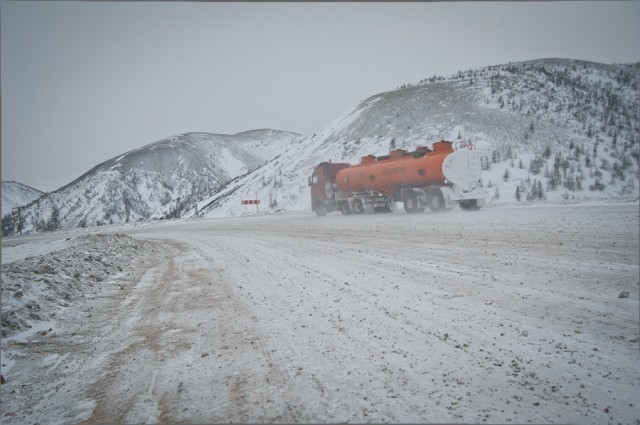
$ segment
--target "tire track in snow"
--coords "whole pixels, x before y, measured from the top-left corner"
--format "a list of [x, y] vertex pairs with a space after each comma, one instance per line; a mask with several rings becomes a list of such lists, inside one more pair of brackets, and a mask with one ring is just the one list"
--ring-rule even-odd
[[[197, 221], [145, 227], [131, 232], [162, 245], [165, 254], [116, 308], [95, 313], [90, 324], [98, 353], [78, 366], [67, 387], [80, 380], [94, 383], [91, 391], [77, 398], [80, 404], [95, 403], [93, 421], [197, 423], [226, 422], [536, 422], [625, 423], [638, 418], [638, 370], [634, 367], [638, 348], [638, 239], [628, 228], [638, 225], [637, 205], [621, 206], [493, 209], [470, 214], [457, 211], [441, 214], [327, 217], [323, 219], [302, 215]], [[72, 354], [50, 374], [55, 375], [71, 364]], [[631, 298], [617, 298], [622, 289], [632, 292]], [[43, 393], [54, 394], [58, 387], [50, 387]], [[72, 413], [70, 422], [81, 420]]]
[[[541, 220], [529, 229], [508, 222], [500, 224], [506, 229], [448, 225], [418, 229], [411, 223], [388, 228], [388, 217], [366, 217], [356, 224], [348, 217], [339, 217], [323, 229], [321, 221], [294, 223], [272, 219], [257, 227], [243, 220], [240, 227], [209, 229], [206, 244], [221, 253], [229, 282], [237, 282], [233, 295], [246, 302], [274, 358], [290, 376], [287, 384], [307, 393], [308, 412], [315, 408], [325, 420], [365, 420], [368, 416], [390, 421], [508, 421], [525, 414], [534, 422], [550, 421], [549, 409], [576, 400], [583, 415], [592, 415], [597, 407], [585, 399], [607, 400], [595, 387], [612, 385], [604, 380], [573, 373], [582, 360], [594, 368], [609, 369], [606, 357], [597, 360], [584, 348], [603, 343], [604, 336], [576, 315], [576, 310], [562, 308], [570, 298], [592, 309], [587, 316], [611, 310], [583, 296], [593, 292], [597, 280], [608, 281], [637, 273], [637, 264], [601, 268], [615, 258], [634, 258], [625, 251], [630, 245], [625, 238], [608, 257], [601, 257], [596, 239], [577, 232], [567, 240], [560, 231], [538, 238], [537, 229], [554, 226], [553, 220]], [[615, 227], [610, 235], [599, 235], [599, 240], [619, 238], [622, 233]], [[577, 227], [587, 234], [598, 230], [584, 225], [582, 217]], [[575, 334], [569, 325], [582, 322], [582, 334]], [[340, 406], [338, 394], [351, 400], [351, 406]], [[406, 220], [439, 220], [433, 214]], [[624, 350], [627, 343], [610, 342]], [[581, 249], [569, 245], [573, 237]], [[289, 411], [288, 419], [301, 419]], [[326, 413], [341, 410], [342, 416]]]

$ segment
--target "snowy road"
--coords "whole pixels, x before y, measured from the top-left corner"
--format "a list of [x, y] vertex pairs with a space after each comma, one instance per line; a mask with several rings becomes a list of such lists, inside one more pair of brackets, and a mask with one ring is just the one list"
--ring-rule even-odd
[[2, 422], [189, 422], [305, 422], [636, 423], [640, 418], [639, 284], [639, 210], [637, 204], [507, 207], [468, 212], [456, 210], [441, 214], [353, 216], [331, 215], [321, 219], [309, 214], [232, 218], [153, 225], [137, 229], [117, 229], [158, 247], [147, 259], [148, 266], [129, 276], [131, 287], [99, 298], [100, 304], [82, 326], [62, 325], [56, 339], [35, 335], [33, 344], [5, 345], [2, 351], [19, 350], [3, 388], [3, 402], [11, 405]]

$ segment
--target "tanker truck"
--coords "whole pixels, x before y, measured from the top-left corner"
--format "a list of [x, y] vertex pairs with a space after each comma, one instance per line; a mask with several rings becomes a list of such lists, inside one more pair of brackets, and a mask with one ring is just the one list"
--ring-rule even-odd
[[397, 201], [402, 203], [406, 213], [421, 213], [428, 207], [433, 212], [449, 209], [458, 204], [465, 210], [476, 210], [485, 205], [485, 200], [488, 196], [481, 184], [480, 165], [480, 156], [471, 143], [459, 143], [455, 148], [452, 142], [442, 140], [433, 144], [431, 149], [423, 145], [411, 153], [401, 149], [391, 150], [388, 155], [378, 156], [369, 155], [362, 157], [359, 164], [322, 162], [313, 169], [313, 174], [308, 178], [311, 194], [311, 206], [318, 216], [323, 216], [332, 211], [340, 211], [344, 214], [357, 214], [395, 211]]

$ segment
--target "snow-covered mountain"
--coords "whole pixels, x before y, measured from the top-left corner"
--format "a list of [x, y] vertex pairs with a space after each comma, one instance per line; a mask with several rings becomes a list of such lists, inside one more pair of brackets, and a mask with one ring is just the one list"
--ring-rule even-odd
[[[71, 183], [38, 199], [25, 208], [22, 213], [24, 232], [58, 228], [68, 228], [153, 219], [174, 216], [183, 204], [190, 202], [235, 178], [261, 166], [300, 137], [295, 133], [272, 130], [254, 130], [234, 135], [223, 135], [204, 133], [191, 133], [174, 136], [129, 152], [98, 165]], [[14, 215], [3, 219], [3, 235], [17, 232], [18, 218]]]
[[[416, 146], [429, 145], [441, 139], [472, 142], [483, 155], [483, 181], [492, 197], [488, 202], [522, 202], [538, 200], [562, 200], [604, 198], [638, 198], [639, 125], [638, 121], [640, 64], [612, 65], [565, 59], [543, 59], [463, 71], [449, 77], [429, 77], [416, 84], [405, 84], [395, 90], [371, 96], [318, 133], [297, 142], [288, 150], [265, 166], [228, 184], [219, 192], [198, 202], [197, 213], [207, 217], [234, 215], [253, 211], [240, 203], [243, 198], [259, 196], [262, 210], [310, 210], [310, 196], [306, 181], [313, 167], [323, 161], [357, 163], [360, 157], [368, 154], [381, 155], [387, 153], [391, 146], [413, 150]], [[185, 212], [184, 217], [192, 217], [197, 212], [195, 206]]]
[[4, 216], [12, 212], [13, 208], [24, 206], [41, 197], [45, 193], [31, 187], [15, 181], [3, 181], [1, 186], [2, 196], [2, 201], [1, 214]]
[[[472, 142], [482, 154], [483, 182], [491, 196], [490, 203], [512, 202], [567, 201], [590, 199], [639, 199], [638, 165], [640, 146], [639, 110], [640, 63], [611, 65], [567, 59], [542, 59], [462, 71], [448, 77], [433, 76], [365, 99], [321, 131], [305, 138], [296, 134], [271, 130], [257, 130], [231, 136], [196, 133], [175, 136], [130, 152], [99, 165], [72, 183], [37, 200], [22, 213], [26, 232], [59, 227], [65, 228], [171, 217], [213, 217], [253, 213], [256, 207], [242, 204], [241, 200], [259, 198], [261, 211], [310, 210], [310, 198], [307, 180], [314, 166], [324, 161], [357, 163], [361, 155], [384, 155], [393, 147], [409, 150], [441, 140]], [[3, 235], [17, 232], [17, 216], [3, 218]]]

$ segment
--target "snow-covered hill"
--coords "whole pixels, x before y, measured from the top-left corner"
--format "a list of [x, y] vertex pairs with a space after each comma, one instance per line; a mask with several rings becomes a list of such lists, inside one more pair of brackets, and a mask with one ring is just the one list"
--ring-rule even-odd
[[[205, 133], [191, 133], [174, 136], [129, 152], [98, 165], [71, 183], [38, 199], [23, 210], [22, 216], [25, 232], [136, 221], [174, 216], [183, 204], [190, 202], [222, 185], [232, 179], [259, 167], [299, 138], [299, 134], [273, 130], [256, 130], [232, 135], [221, 135]], [[3, 219], [3, 234], [16, 233], [18, 224], [16, 216]]]
[[4, 216], [12, 212], [13, 208], [24, 206], [41, 197], [44, 193], [31, 187], [15, 181], [3, 181], [1, 186], [2, 194], [2, 201], [1, 214]]
[[[262, 168], [230, 183], [217, 193], [198, 202], [197, 213], [209, 217], [233, 215], [256, 211], [241, 204], [241, 199], [259, 197], [262, 210], [309, 210], [311, 201], [306, 181], [313, 167], [323, 161], [357, 163], [360, 157], [368, 154], [381, 155], [387, 153], [391, 146], [409, 149], [441, 140], [470, 141], [481, 151], [483, 158], [483, 181], [492, 197], [488, 202], [522, 202], [538, 200], [571, 200], [599, 198], [638, 198], [638, 180], [639, 126], [638, 122], [640, 63], [625, 65], [609, 65], [565, 59], [545, 59], [489, 67], [461, 72], [449, 77], [430, 77], [415, 85], [403, 85], [399, 89], [375, 95], [363, 101], [320, 132], [297, 142], [291, 148]], [[197, 212], [195, 207], [186, 212], [185, 217], [192, 217]]]
[[[172, 217], [217, 217], [258, 212], [256, 207], [241, 204], [243, 199], [260, 199], [259, 211], [310, 210], [310, 198], [307, 180], [314, 166], [324, 161], [357, 163], [361, 155], [384, 155], [393, 147], [411, 150], [443, 139], [472, 142], [482, 154], [483, 182], [490, 195], [489, 203], [557, 201], [569, 202], [587, 199], [639, 199], [638, 167], [640, 143], [639, 106], [640, 64], [609, 65], [566, 59], [542, 59], [462, 71], [448, 77], [428, 77], [416, 84], [404, 84], [398, 89], [368, 97], [317, 134], [304, 138], [296, 134], [271, 130], [256, 130], [230, 136], [194, 133], [175, 136], [130, 152], [99, 165], [72, 183], [41, 198], [24, 211], [25, 231], [36, 231], [48, 228], [66, 228]], [[16, 215], [3, 219], [3, 235], [17, 232]]]

